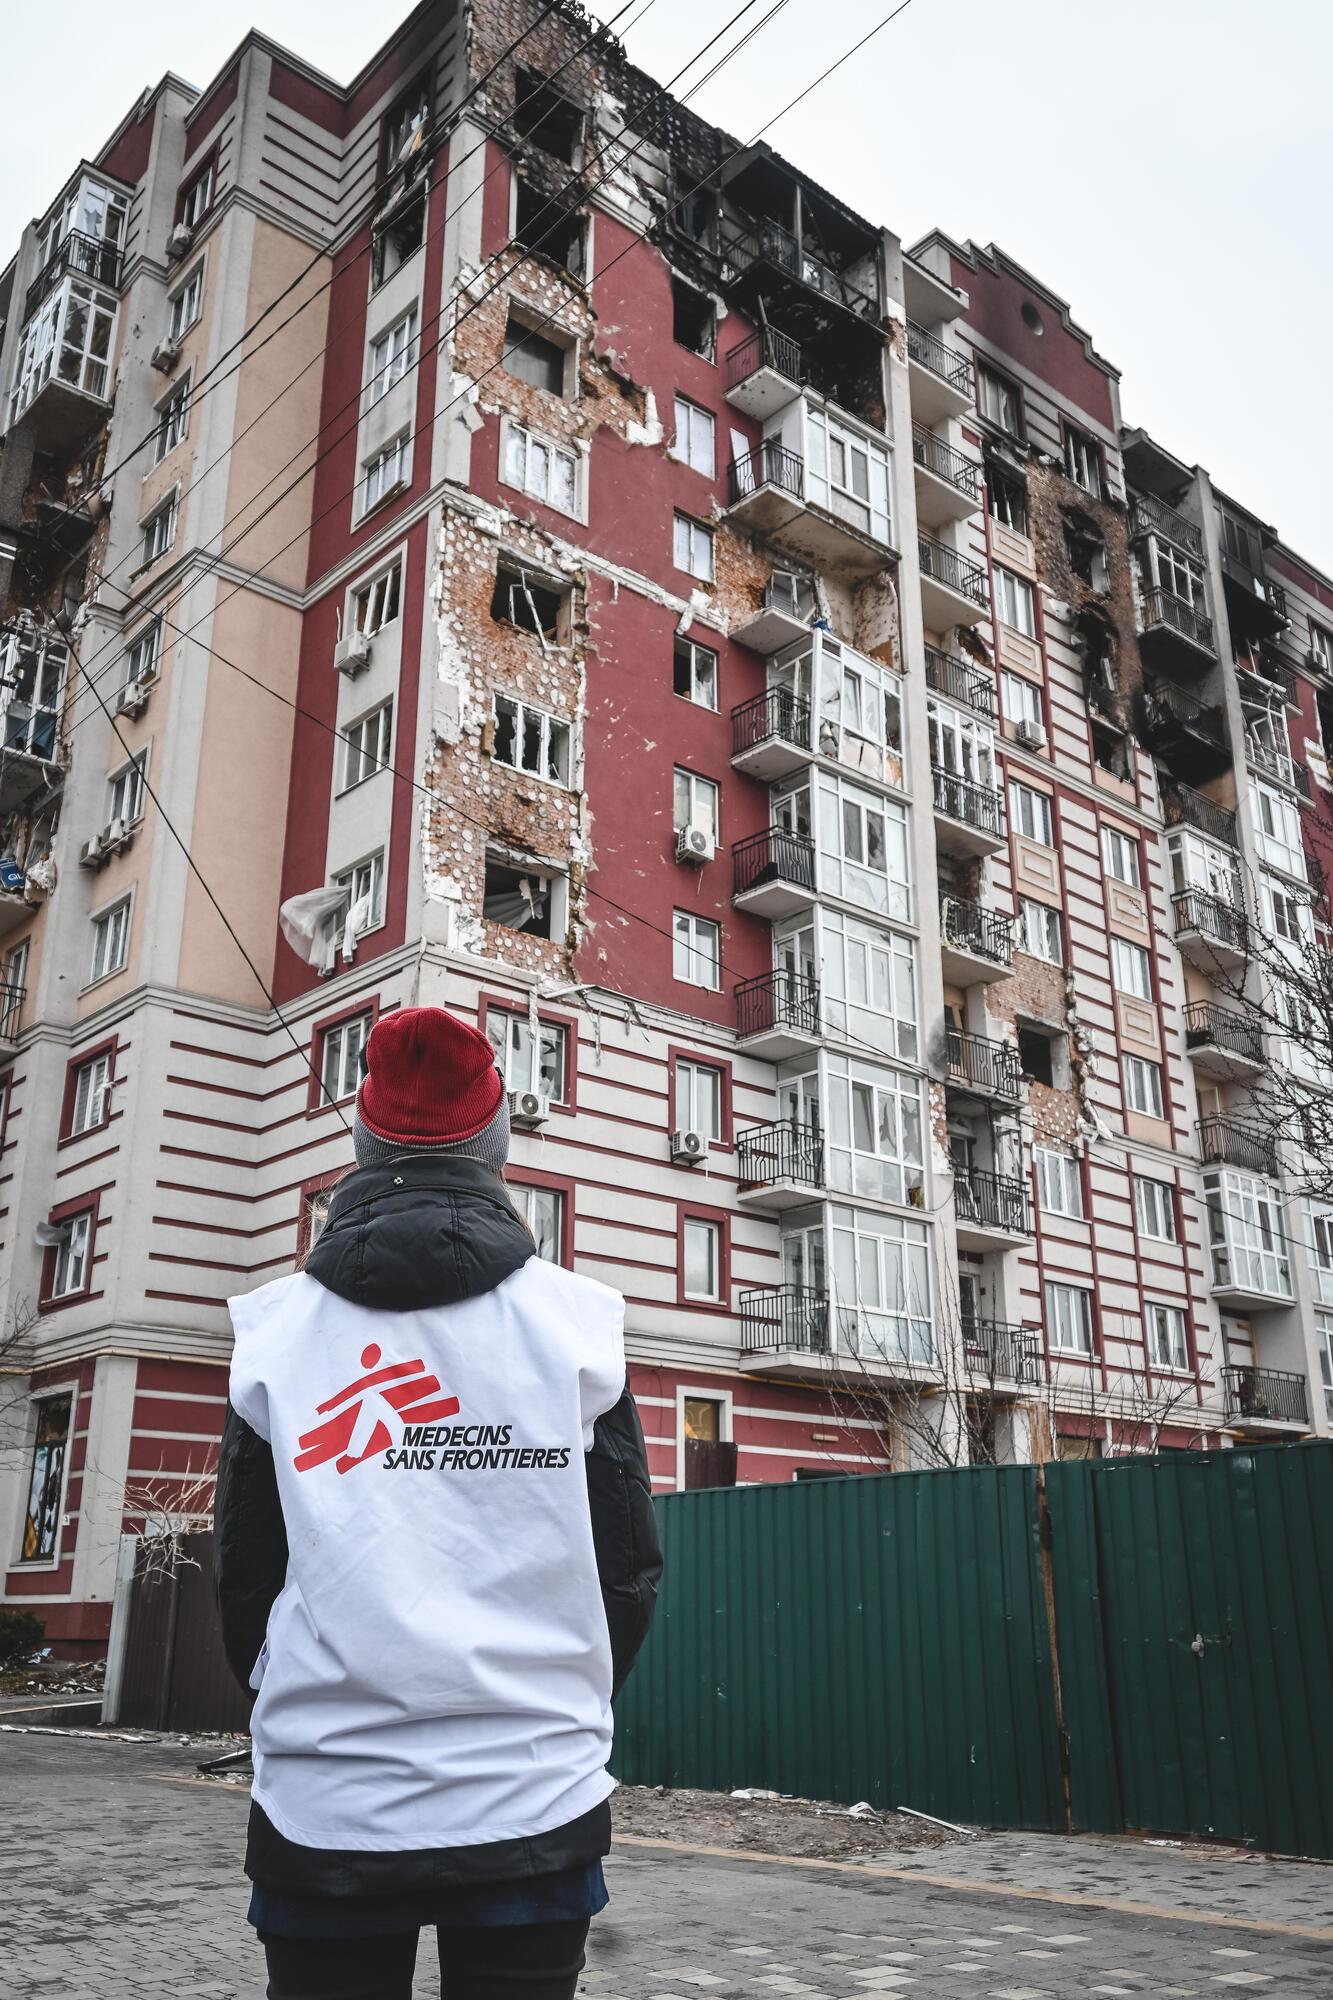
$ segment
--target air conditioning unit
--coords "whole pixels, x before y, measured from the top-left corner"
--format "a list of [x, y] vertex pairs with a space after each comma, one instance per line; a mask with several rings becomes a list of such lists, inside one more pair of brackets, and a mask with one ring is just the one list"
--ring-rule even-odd
[[174, 226], [169, 234], [167, 244], [169, 255], [175, 258], [183, 256], [189, 249], [193, 241], [194, 231], [190, 225], [182, 221]]
[[79, 854], [79, 862], [81, 866], [92, 869], [99, 869], [105, 857], [100, 838], [96, 836], [82, 845]]
[[180, 345], [171, 339], [164, 339], [157, 344], [150, 357], [151, 365], [161, 372], [169, 374], [175, 369], [180, 356]]
[[678, 861], [701, 864], [714, 860], [716, 851], [716, 841], [712, 832], [706, 827], [699, 824], [688, 824], [678, 830], [677, 837], [676, 856]]
[[116, 711], [119, 716], [138, 717], [144, 713], [150, 697], [152, 681], [131, 681], [121, 691], [116, 704]]
[[547, 1122], [550, 1111], [550, 1098], [542, 1093], [529, 1090], [509, 1091], [508, 1098], [511, 1123], [519, 1129], [533, 1129]]
[[681, 1130], [672, 1134], [670, 1140], [670, 1150], [673, 1163], [689, 1165], [697, 1164], [708, 1158], [709, 1142], [705, 1135], [695, 1130]]
[[370, 636], [363, 632], [353, 630], [336, 643], [334, 651], [334, 664], [337, 670], [350, 678], [356, 676], [369, 664], [372, 644]]
[[127, 821], [122, 817], [117, 817], [110, 820], [99, 836], [98, 843], [104, 855], [118, 850], [129, 844], [132, 834]]
[[1038, 722], [1022, 721], [1015, 726], [1015, 741], [1022, 746], [1034, 751], [1041, 751], [1046, 746], [1046, 734], [1043, 726]]

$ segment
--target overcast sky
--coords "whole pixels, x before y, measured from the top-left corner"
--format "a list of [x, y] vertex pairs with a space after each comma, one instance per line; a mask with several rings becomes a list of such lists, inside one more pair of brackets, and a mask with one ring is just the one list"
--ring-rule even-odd
[[[1333, 180], [1333, 7], [1308, 0], [915, 0], [868, 48], [768, 134], [773, 144], [859, 210], [910, 242], [936, 224], [958, 239], [999, 244], [1063, 297], [1102, 353], [1122, 370], [1122, 411], [1260, 515], [1316, 563], [1333, 570], [1333, 524], [1326, 498], [1333, 453], [1333, 403], [1325, 354], [1333, 310], [1333, 257], [1328, 196]], [[7, 261], [23, 223], [50, 202], [80, 155], [95, 151], [142, 89], [169, 67], [202, 87], [252, 22], [341, 82], [362, 67], [398, 10], [344, 0], [219, 0], [177, 11], [141, 0], [61, 0], [46, 8], [7, 3], [2, 33], [8, 89], [0, 134], [0, 262]], [[886, 11], [892, 0], [787, 0], [783, 12], [691, 103], [739, 138], [747, 138]], [[727, 20], [741, 0], [652, 0], [627, 38], [631, 58], [664, 82]], [[591, 0], [594, 13], [610, 19], [623, 0]]]

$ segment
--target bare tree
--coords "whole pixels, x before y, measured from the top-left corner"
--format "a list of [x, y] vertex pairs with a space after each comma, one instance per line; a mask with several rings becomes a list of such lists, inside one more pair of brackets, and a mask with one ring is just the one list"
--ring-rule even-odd
[[127, 1476], [121, 1494], [122, 1520], [135, 1523], [140, 1540], [137, 1568], [140, 1575], [167, 1577], [182, 1566], [202, 1567], [185, 1549], [183, 1538], [212, 1528], [216, 1483], [216, 1464], [178, 1473], [161, 1472]]
[[39, 1315], [29, 1301], [20, 1300], [0, 1324], [0, 1464], [20, 1457], [26, 1448], [30, 1382], [34, 1361], [34, 1338]]

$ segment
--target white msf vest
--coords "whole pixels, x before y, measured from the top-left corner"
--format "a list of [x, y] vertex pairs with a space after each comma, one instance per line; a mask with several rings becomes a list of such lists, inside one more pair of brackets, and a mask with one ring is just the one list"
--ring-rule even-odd
[[616, 1292], [534, 1257], [489, 1294], [413, 1313], [360, 1308], [299, 1273], [229, 1301], [236, 1338], [229, 1389], [234, 1408], [272, 1448], [289, 1548], [288, 1572], [253, 1673], [254, 1799], [289, 1841], [318, 1848], [409, 1850], [472, 1845], [548, 1832], [590, 1810], [610, 1793], [612, 1658], [597, 1575], [584, 1466], [595, 1423], [624, 1393], [623, 1302]]

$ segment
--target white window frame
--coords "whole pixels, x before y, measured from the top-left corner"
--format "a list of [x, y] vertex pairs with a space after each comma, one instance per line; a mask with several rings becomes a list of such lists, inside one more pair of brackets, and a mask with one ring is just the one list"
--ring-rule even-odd
[[715, 842], [720, 841], [720, 817], [721, 789], [718, 782], [677, 765], [673, 770], [673, 828], [678, 833], [688, 825], [702, 825], [710, 831]]
[[1041, 692], [1036, 683], [1005, 669], [1001, 676], [1002, 703], [1005, 719], [1016, 725], [1023, 724], [1040, 728], [1044, 726]]
[[885, 1211], [836, 1204], [829, 1213], [830, 1267], [841, 1343], [864, 1360], [887, 1358], [929, 1364], [934, 1358], [934, 1304], [930, 1232], [924, 1222]]
[[[721, 991], [721, 925], [715, 920], [677, 909], [673, 913], [673, 977], [679, 982], [713, 992]], [[707, 978], [700, 973], [711, 973]]]
[[[538, 1019], [536, 1036], [532, 1033], [529, 1013], [516, 1008], [487, 1007], [486, 1032], [496, 1056], [496, 1065], [507, 1090], [532, 1091], [549, 1097], [556, 1104], [569, 1104], [570, 1052], [577, 1042], [565, 1023]], [[548, 1065], [546, 1052], [549, 1047], [553, 1058]]]
[[[493, 754], [494, 761], [503, 766], [557, 787], [567, 789], [572, 782], [573, 729], [567, 721], [507, 693], [497, 692], [493, 698], [493, 715], [496, 726]], [[515, 753], [512, 758], [501, 755], [499, 728], [502, 709], [512, 714], [512, 741]], [[534, 766], [525, 760], [531, 725], [535, 725], [538, 748], [538, 764]]]
[[372, 933], [383, 925], [385, 918], [385, 850], [380, 848], [335, 873], [332, 878], [332, 886], [346, 891], [348, 896], [347, 909], [337, 918], [336, 929], [341, 936], [351, 911], [368, 892], [370, 899], [370, 921], [358, 927], [355, 934], [358, 939]]
[[1133, 1178], [1134, 1205], [1137, 1233], [1146, 1240], [1176, 1244], [1178, 1240], [1176, 1211], [1173, 1184], [1151, 1176], [1134, 1173]]
[[[76, 1378], [64, 1382], [47, 1384], [30, 1399], [30, 1428], [25, 1426], [23, 1467], [19, 1495], [21, 1504], [17, 1511], [12, 1567], [26, 1574], [48, 1572], [56, 1569], [61, 1562], [65, 1512], [71, 1469], [72, 1449], [76, 1433], [80, 1387]], [[66, 1398], [69, 1403], [68, 1423], [64, 1440], [59, 1500], [56, 1511], [54, 1544], [51, 1553], [23, 1560], [23, 1536], [31, 1498], [39, 1412], [41, 1404]]]
[[1153, 1001], [1153, 988], [1151, 954], [1140, 944], [1113, 934], [1109, 939], [1113, 986], [1116, 992], [1146, 1002]]
[[119, 818], [129, 825], [136, 825], [143, 818], [146, 796], [146, 771], [148, 752], [145, 747], [108, 776], [108, 805], [107, 824]]
[[1270, 932], [1280, 947], [1291, 946], [1295, 954], [1311, 945], [1313, 938], [1313, 922], [1309, 900], [1285, 885], [1264, 877], [1262, 881], [1263, 898]]
[[174, 343], [178, 343], [201, 318], [204, 287], [204, 260], [200, 259], [193, 267], [185, 278], [168, 296], [168, 338]]
[[[804, 473], [806, 500], [821, 506], [886, 546], [893, 546], [893, 488], [891, 455], [886, 443], [869, 431], [862, 431], [807, 399], [804, 405], [805, 423]], [[856, 486], [858, 470], [864, 478], [864, 491]]]
[[1064, 437], [1064, 462], [1067, 475], [1071, 481], [1096, 500], [1105, 498], [1101, 448], [1097, 440], [1074, 425], [1066, 423]]
[[1050, 794], [1011, 778], [1009, 785], [1009, 808], [1012, 830], [1027, 839], [1045, 847], [1054, 847], [1054, 815]]
[[699, 405], [677, 391], [674, 400], [674, 432], [670, 456], [711, 480], [715, 477], [716, 455], [716, 419], [713, 412]]
[[158, 419], [153, 441], [153, 468], [160, 464], [188, 437], [191, 380], [192, 372], [188, 371], [154, 407]]
[[[829, 1185], [843, 1196], [866, 1197], [906, 1207], [924, 1207], [926, 1183], [926, 1118], [920, 1077], [857, 1060], [833, 1057], [828, 1060], [825, 1145]], [[858, 1116], [870, 1135], [869, 1147], [858, 1144]]]
[[[692, 640], [681, 640], [678, 634], [673, 643], [673, 690], [675, 670], [675, 645], [679, 644], [689, 649], [691, 693], [681, 694], [677, 691], [676, 698], [684, 699], [711, 712], [719, 712], [719, 657], [716, 651]], [[699, 682], [698, 666], [700, 654], [709, 662], [709, 669], [713, 699], [701, 700], [698, 692]]]
[[1012, 437], [1022, 438], [1024, 434], [1024, 398], [1021, 386], [984, 362], [977, 362], [977, 394], [979, 415]]
[[174, 546], [178, 521], [178, 489], [174, 490], [147, 515], [140, 525], [141, 543], [141, 568], [145, 569], [164, 559]]
[[99, 1128], [106, 1122], [112, 1081], [111, 1068], [112, 1060], [111, 1051], [104, 1051], [75, 1067], [73, 1100], [71, 1108], [69, 1136], [76, 1137]]
[[415, 303], [368, 343], [365, 409], [371, 409], [416, 366], [418, 342], [418, 310]]
[[199, 173], [188, 183], [182, 198], [181, 219], [183, 225], [192, 230], [197, 227], [211, 208], [214, 189], [214, 162], [211, 158]]
[[1129, 1053], [1123, 1053], [1122, 1068], [1126, 1111], [1163, 1121], [1167, 1115], [1163, 1064]]
[[1300, 810], [1294, 800], [1260, 778], [1251, 778], [1251, 796], [1257, 846], [1261, 860], [1269, 866], [1303, 881], [1307, 880]]
[[[674, 1129], [700, 1131], [711, 1143], [722, 1143], [726, 1074], [721, 1066], [700, 1059], [677, 1057], [675, 1067], [673, 1109]], [[711, 1099], [708, 1118], [700, 1117], [701, 1079], [707, 1079], [706, 1093]]]
[[[725, 1303], [723, 1296], [723, 1256], [724, 1250], [723, 1227], [720, 1221], [687, 1213], [681, 1219], [681, 1296], [689, 1303], [717, 1305]], [[692, 1230], [706, 1234], [712, 1240], [711, 1260], [713, 1268], [713, 1289], [708, 1291], [691, 1290], [687, 1281], [688, 1261], [688, 1240]]]
[[992, 575], [995, 614], [999, 622], [1032, 640], [1036, 638], [1035, 589], [1029, 580], [999, 564], [993, 564]]
[[[373, 1010], [367, 1010], [337, 1022], [321, 1032], [320, 1061], [320, 1097], [322, 1106], [329, 1106], [355, 1098], [360, 1081], [360, 1057], [374, 1025]], [[336, 1092], [329, 1089], [331, 1067], [335, 1069]]]
[[1103, 864], [1109, 877], [1136, 890], [1142, 890], [1141, 852], [1138, 841], [1117, 827], [1104, 823], [1101, 829], [1101, 840]]
[[714, 531], [712, 527], [677, 509], [673, 516], [673, 565], [703, 583], [713, 584], [715, 575]]
[[392, 754], [393, 702], [391, 698], [378, 704], [349, 723], [340, 732], [343, 765], [339, 796], [349, 792], [390, 767]]
[[1059, 909], [1032, 898], [1020, 896], [1018, 900], [1018, 929], [1017, 948], [1044, 962], [1059, 966], [1064, 966], [1064, 945], [1062, 917]]
[[1093, 1295], [1087, 1288], [1048, 1280], [1045, 1285], [1046, 1322], [1048, 1347], [1052, 1355], [1092, 1358], [1096, 1350], [1095, 1315], [1093, 1309]]
[[411, 475], [412, 437], [410, 432], [404, 431], [378, 448], [363, 464], [360, 488], [362, 499], [361, 514], [368, 514], [409, 483]]
[[[103, 910], [93, 914], [90, 920], [93, 936], [90, 973], [87, 985], [92, 986], [123, 971], [128, 963], [132, 917], [132, 897], [127, 894], [117, 899]], [[109, 940], [117, 941], [118, 954], [113, 961], [105, 956], [102, 945]]]
[[157, 616], [141, 629], [129, 643], [125, 655], [127, 672], [125, 686], [129, 688], [150, 684], [156, 680], [160, 671], [163, 634], [163, 619]]
[[361, 632], [372, 638], [401, 616], [402, 602], [403, 559], [400, 553], [368, 578], [352, 586], [349, 595], [347, 630]]
[[1184, 1309], [1168, 1303], [1150, 1300], [1144, 1303], [1145, 1340], [1151, 1364], [1156, 1371], [1180, 1374], [1192, 1374], [1189, 1355], [1188, 1322]]
[[509, 1180], [506, 1184], [505, 1192], [533, 1238], [535, 1254], [542, 1256], [534, 1211], [540, 1202], [549, 1202], [553, 1210], [555, 1257], [543, 1260], [559, 1264], [564, 1246], [566, 1203], [569, 1198], [566, 1190], [523, 1181]]
[[500, 481], [571, 519], [583, 520], [583, 455], [577, 450], [559, 443], [509, 417], [503, 418]]
[[[920, 1035], [915, 942], [911, 937], [827, 908], [820, 912], [818, 953], [823, 977], [817, 981], [825, 1030], [882, 1049], [884, 1053], [914, 1065], [920, 1058]], [[784, 937], [776, 933], [775, 948], [780, 965]], [[809, 978], [816, 982], [812, 951]]]
[[1278, 1189], [1266, 1180], [1230, 1168], [1212, 1170], [1204, 1175], [1204, 1196], [1209, 1222], [1209, 1244], [1214, 1284], [1220, 1287], [1239, 1286], [1267, 1297], [1294, 1301], [1291, 1261], [1283, 1214], [1283, 1199]]
[[1085, 1219], [1080, 1161], [1076, 1157], [1053, 1148], [1037, 1146], [1033, 1154], [1038, 1192], [1039, 1207], [1043, 1212], [1081, 1221]]
[[1309, 620], [1310, 648], [1318, 670], [1333, 678], [1333, 631], [1314, 620]]
[[[817, 845], [821, 890], [852, 904], [866, 916], [877, 915], [906, 923], [913, 922], [913, 891], [907, 810], [895, 801], [826, 771], [818, 775]], [[882, 864], [877, 867], [872, 859], [876, 838], [882, 849]], [[773, 819], [778, 822], [782, 794], [774, 797]]]

